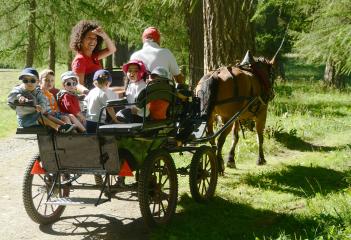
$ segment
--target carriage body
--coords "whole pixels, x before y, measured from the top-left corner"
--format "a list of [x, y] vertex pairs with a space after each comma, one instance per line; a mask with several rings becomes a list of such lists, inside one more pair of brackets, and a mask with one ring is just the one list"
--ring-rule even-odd
[[[143, 96], [138, 99], [138, 104], [145, 107], [149, 102], [155, 99], [166, 99], [171, 103], [167, 119], [159, 121], [149, 121], [146, 117], [142, 123], [98, 125], [97, 132], [93, 134], [60, 134], [46, 128], [22, 128], [17, 129], [17, 134], [37, 134], [39, 153], [30, 161], [26, 170], [23, 185], [23, 195], [24, 205], [27, 213], [32, 220], [41, 224], [47, 224], [58, 220], [67, 205], [78, 205], [86, 203], [92, 203], [96, 206], [102, 203], [110, 201], [117, 191], [137, 191], [140, 208], [143, 219], [148, 226], [167, 224], [175, 213], [178, 194], [178, 181], [177, 176], [178, 170], [170, 153], [184, 152], [188, 151], [194, 154], [186, 170], [190, 178], [190, 189], [194, 199], [201, 202], [209, 200], [214, 194], [217, 182], [217, 165], [214, 151], [210, 146], [198, 145], [187, 146], [190, 140], [184, 139], [181, 145], [177, 145], [176, 136], [186, 123], [182, 120], [192, 117], [183, 112], [185, 104], [177, 100], [176, 90], [174, 85], [163, 82], [156, 82], [147, 87]], [[77, 203], [70, 199], [70, 193], [72, 189], [86, 190], [99, 190], [94, 199], [85, 202], [80, 199]], [[136, 173], [135, 182], [131, 187], [121, 189], [118, 180], [125, 176], [123, 172], [125, 162], [130, 170]], [[81, 184], [76, 181], [84, 175], [94, 175], [95, 183], [91, 184]], [[106, 107], [118, 105], [121, 101], [110, 101]], [[41, 200], [37, 202], [37, 195], [42, 195]], [[191, 126], [192, 131], [197, 126]]]

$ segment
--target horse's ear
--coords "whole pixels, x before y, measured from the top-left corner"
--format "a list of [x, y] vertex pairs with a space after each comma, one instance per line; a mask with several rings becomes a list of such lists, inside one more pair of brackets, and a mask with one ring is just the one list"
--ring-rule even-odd
[[272, 66], [276, 64], [276, 56], [275, 56], [269, 61], [271, 62], [269, 62]]

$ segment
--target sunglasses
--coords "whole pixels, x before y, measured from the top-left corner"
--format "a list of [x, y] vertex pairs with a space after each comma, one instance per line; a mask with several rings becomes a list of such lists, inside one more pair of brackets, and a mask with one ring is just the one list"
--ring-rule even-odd
[[32, 83], [33, 84], [37, 82], [37, 80], [35, 79], [23, 79], [22, 82], [26, 84], [28, 83]]
[[75, 82], [65, 82], [65, 85], [68, 86], [75, 86], [79, 83]]

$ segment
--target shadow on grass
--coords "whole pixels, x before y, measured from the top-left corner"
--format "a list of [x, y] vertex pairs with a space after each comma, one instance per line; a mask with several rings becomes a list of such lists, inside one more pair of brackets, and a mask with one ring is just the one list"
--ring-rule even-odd
[[308, 151], [313, 151], [326, 152], [345, 149], [346, 148], [351, 148], [351, 144], [347, 144], [342, 146], [323, 146], [315, 145], [305, 141], [298, 137], [293, 134], [288, 133], [283, 131], [279, 132], [274, 132], [273, 138], [274, 136], [275, 140], [284, 145], [287, 148], [293, 150], [297, 150], [305, 152]]
[[294, 166], [287, 166], [286, 168], [271, 172], [258, 174], [259, 175], [246, 174], [241, 181], [249, 185], [265, 189], [269, 189], [275, 191], [290, 193], [300, 197], [311, 197], [317, 194], [325, 195], [329, 193], [339, 191], [348, 187], [347, 178], [351, 173], [351, 171], [343, 172], [338, 171], [326, 168], [318, 167]]
[[255, 239], [256, 236], [263, 240], [263, 236], [268, 237], [277, 238], [281, 232], [285, 232], [286, 235], [290, 234], [292, 236], [296, 235], [298, 239], [305, 239], [312, 236], [312, 229], [317, 227], [317, 223], [311, 219], [305, 218], [298, 219], [291, 215], [266, 210], [254, 209], [249, 205], [230, 202], [217, 196], [206, 204], [201, 204], [197, 203], [185, 193], [177, 204], [184, 209], [179, 213], [177, 213], [175, 218], [170, 225], [156, 230], [155, 234], [156, 238], [152, 237], [152, 239], [189, 239], [193, 240], [198, 239]]

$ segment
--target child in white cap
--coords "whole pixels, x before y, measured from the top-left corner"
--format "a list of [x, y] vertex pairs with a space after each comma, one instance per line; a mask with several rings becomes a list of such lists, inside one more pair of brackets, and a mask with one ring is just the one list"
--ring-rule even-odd
[[86, 119], [81, 111], [80, 106], [79, 99], [76, 93], [76, 87], [78, 83], [78, 78], [73, 71], [69, 71], [61, 74], [61, 79], [64, 89], [60, 90], [58, 94], [57, 93], [57, 98], [60, 110], [63, 113], [69, 114], [71, 116], [71, 120], [75, 125], [80, 132], [87, 132], [85, 127], [86, 123]]

